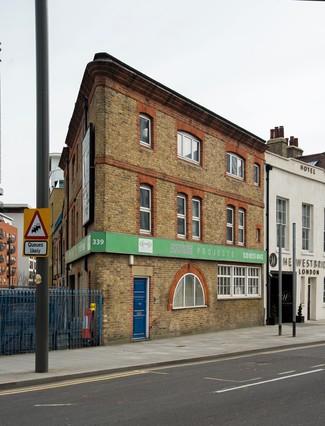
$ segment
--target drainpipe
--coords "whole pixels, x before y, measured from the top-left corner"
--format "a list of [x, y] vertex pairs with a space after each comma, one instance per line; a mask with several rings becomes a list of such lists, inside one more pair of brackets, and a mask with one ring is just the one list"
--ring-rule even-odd
[[266, 265], [266, 269], [267, 291], [267, 324], [269, 324], [269, 319], [271, 315], [271, 281], [269, 263], [270, 250], [269, 245], [270, 225], [269, 227], [270, 199], [270, 192], [269, 188], [270, 176], [270, 172], [273, 168], [270, 164], [266, 164], [266, 256], [267, 260]]
[[[86, 135], [88, 125], [87, 121], [88, 105], [88, 100], [85, 96], [83, 105], [84, 109], [84, 113], [85, 127], [85, 133]], [[84, 259], [84, 269], [87, 274], [88, 272], [88, 256], [86, 255]], [[88, 228], [87, 223], [84, 228], [85, 230], [85, 236], [87, 236], [88, 232]], [[83, 206], [82, 207], [83, 209]]]
[[[66, 160], [67, 168], [66, 182], [67, 194], [67, 210], [66, 229], [66, 253], [69, 248], [69, 156], [67, 156], [67, 162]], [[66, 276], [65, 283], [66, 288], [68, 288], [68, 271], [69, 271], [67, 262], [65, 261]]]

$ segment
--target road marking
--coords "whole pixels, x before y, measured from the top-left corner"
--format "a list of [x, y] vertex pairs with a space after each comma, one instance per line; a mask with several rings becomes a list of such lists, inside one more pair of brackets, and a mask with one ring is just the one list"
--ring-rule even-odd
[[57, 403], [55, 404], [35, 404], [34, 407], [55, 407], [70, 406], [74, 406], [79, 404], [73, 403]]
[[310, 368], [316, 368], [325, 366], [325, 364], [321, 364], [313, 366]]
[[315, 370], [296, 374], [288, 376], [281, 377], [264, 381], [260, 382], [253, 383], [236, 387], [220, 390], [212, 392], [214, 393], [222, 393], [231, 391], [245, 388], [260, 385], [277, 381], [287, 379], [304, 375], [311, 374], [322, 371], [324, 371], [324, 369], [317, 369], [319, 370]]
[[226, 382], [241, 383], [245, 383], [250, 382], [252, 381], [261, 379], [261, 377], [251, 378], [253, 379], [241, 380], [233, 380], [218, 378], [205, 377], [203, 378], [207, 380], [222, 381]]
[[169, 375], [170, 373], [165, 372], [161, 372], [149, 370], [147, 372], [149, 373], [161, 375]]
[[278, 375], [281, 375], [293, 373], [297, 370], [292, 370], [290, 371], [289, 371], [278, 373]]
[[52, 385], [43, 386], [31, 388], [22, 389], [18, 390], [4, 392], [0, 392], [0, 396], [10, 395], [37, 391], [42, 390], [71, 386], [100, 381], [110, 380], [120, 378], [138, 375], [144, 374], [148, 374], [150, 371], [137, 371], [133, 372], [111, 376], [100, 377], [89, 379], [63, 383]]

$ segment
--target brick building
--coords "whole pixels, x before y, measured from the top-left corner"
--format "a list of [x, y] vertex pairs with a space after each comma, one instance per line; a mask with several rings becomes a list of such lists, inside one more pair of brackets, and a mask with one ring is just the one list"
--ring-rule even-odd
[[11, 288], [17, 287], [18, 281], [18, 273], [17, 268], [18, 264], [17, 257], [17, 241], [18, 231], [16, 227], [12, 226], [12, 219], [2, 213], [0, 215], [0, 287]]
[[264, 160], [265, 142], [252, 134], [135, 70], [109, 55], [101, 52], [87, 65], [71, 120], [59, 166], [64, 170], [65, 196], [62, 220], [62, 242], [65, 254], [61, 267], [70, 289], [86, 288], [101, 289], [103, 296], [103, 342], [134, 340], [161, 336], [264, 324], [263, 266], [266, 258], [264, 250]]

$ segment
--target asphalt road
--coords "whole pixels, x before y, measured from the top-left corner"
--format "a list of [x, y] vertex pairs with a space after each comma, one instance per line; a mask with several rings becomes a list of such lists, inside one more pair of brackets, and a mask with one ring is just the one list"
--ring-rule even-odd
[[246, 425], [325, 425], [325, 344], [298, 349], [285, 350], [200, 363], [126, 373], [125, 374], [81, 380], [73, 383], [52, 384], [41, 387], [9, 391], [0, 393], [0, 425], [63, 425]]

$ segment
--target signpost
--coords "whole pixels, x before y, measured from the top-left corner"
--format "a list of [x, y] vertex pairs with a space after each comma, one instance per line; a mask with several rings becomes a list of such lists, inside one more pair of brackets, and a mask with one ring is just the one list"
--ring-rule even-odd
[[[36, 181], [36, 208], [41, 209], [49, 207], [49, 189], [48, 185], [49, 159], [49, 121], [48, 82], [48, 38], [47, 15], [47, 0], [35, 0], [36, 53], [36, 80], [37, 120]], [[36, 287], [36, 336], [35, 371], [39, 373], [48, 372], [49, 315], [49, 298], [48, 294], [49, 280], [49, 264], [46, 246], [46, 255], [38, 255], [36, 265], [37, 273], [41, 276], [42, 280]], [[38, 239], [43, 243], [38, 247], [33, 247], [34, 250], [39, 249], [40, 253], [44, 253], [45, 247], [45, 238]], [[35, 230], [39, 237], [43, 237], [39, 230]]]
[[23, 255], [30, 257], [48, 257], [48, 245], [49, 231], [50, 213], [49, 208], [43, 208], [39, 209], [24, 209], [24, 234]]

